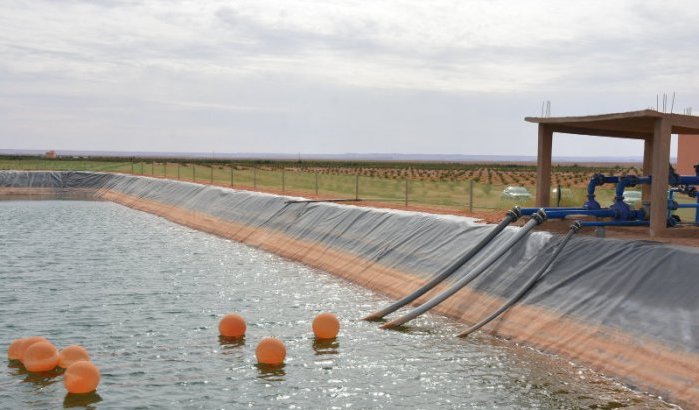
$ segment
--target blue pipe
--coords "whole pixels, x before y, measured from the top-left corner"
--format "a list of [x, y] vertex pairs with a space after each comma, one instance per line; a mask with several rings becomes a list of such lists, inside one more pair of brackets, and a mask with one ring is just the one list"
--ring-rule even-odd
[[559, 208], [555, 207], [546, 207], [544, 208], [521, 208], [520, 210], [522, 215], [527, 216], [532, 215], [542, 209], [547, 212], [552, 211], [565, 211], [584, 210], [588, 209], [581, 207], [563, 207]]
[[636, 220], [634, 221], [581, 221], [581, 225], [584, 227], [594, 227], [615, 226], [648, 226], [650, 221], [642, 220]]
[[650, 176], [646, 177], [640, 177], [633, 175], [629, 175], [619, 179], [616, 188], [616, 194], [615, 201], [623, 201], [624, 197], [624, 191], [627, 186], [632, 187], [641, 184], [650, 184], [652, 179]]
[[585, 209], [579, 210], [554, 210], [546, 211], [546, 214], [549, 219], [562, 219], [568, 216], [574, 215], [578, 216], [582, 215], [600, 217], [610, 217], [612, 218], [616, 216], [616, 214], [613, 210], [607, 209], [599, 209], [595, 210]]
[[699, 185], [699, 176], [680, 176], [679, 179], [679, 185]]
[[613, 176], [605, 176], [602, 174], [598, 173], [593, 175], [588, 185], [587, 192], [588, 192], [587, 197], [588, 201], [582, 206], [586, 209], [595, 210], [601, 209], [600, 205], [595, 199], [595, 188], [600, 185], [607, 183], [619, 183], [619, 177]]

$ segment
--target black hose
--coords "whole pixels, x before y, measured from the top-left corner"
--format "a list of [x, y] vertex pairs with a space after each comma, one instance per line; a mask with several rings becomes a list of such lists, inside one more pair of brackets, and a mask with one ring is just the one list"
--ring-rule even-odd
[[532, 289], [535, 285], [546, 273], [551, 265], [558, 256], [572, 236], [582, 228], [580, 221], [575, 221], [570, 227], [568, 232], [559, 244], [555, 251], [537, 273], [531, 278], [508, 300], [500, 308], [484, 319], [459, 334], [458, 337], [465, 337], [484, 326], [499, 316], [522, 298], [528, 291]]
[[389, 314], [410, 303], [436, 286], [450, 276], [479, 252], [497, 235], [510, 224], [518, 220], [521, 216], [521, 211], [517, 205], [507, 212], [506, 217], [488, 233], [488, 235], [443, 270], [428, 282], [418, 289], [383, 309], [375, 312], [363, 318], [365, 320], [378, 320]]
[[470, 272], [457, 281], [449, 288], [405, 315], [384, 324], [381, 328], [391, 328], [399, 326], [415, 318], [441, 303], [465, 286], [487, 269], [498, 259], [509, 250], [530, 231], [537, 225], [546, 220], [546, 212], [541, 208], [538, 212], [532, 215], [530, 220], [497, 251], [492, 254], [478, 265]]

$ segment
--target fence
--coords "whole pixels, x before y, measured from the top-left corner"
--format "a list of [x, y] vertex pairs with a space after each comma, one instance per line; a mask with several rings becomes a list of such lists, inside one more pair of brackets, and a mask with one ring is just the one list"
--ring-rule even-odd
[[[530, 197], [516, 200], [504, 194], [505, 185], [478, 183], [472, 180], [436, 180], [389, 178], [305, 171], [286, 168], [261, 168], [223, 165], [159, 162], [114, 162], [84, 159], [62, 159], [58, 161], [42, 159], [0, 159], [0, 169], [57, 170], [77, 170], [128, 173], [214, 184], [242, 189], [255, 189], [297, 195], [313, 195], [327, 199], [360, 199], [364, 201], [391, 203], [398, 205], [472, 211], [477, 210], [505, 210], [515, 205], [534, 206], [535, 186], [526, 187]], [[582, 205], [586, 200], [585, 188], [563, 187], [561, 191], [561, 200], [558, 204], [556, 190], [551, 195], [551, 205], [569, 207]], [[597, 200], [605, 207], [613, 202], [614, 190], [611, 186], [597, 189]], [[676, 213], [684, 220], [694, 219], [692, 210], [684, 209]], [[692, 198], [676, 197], [679, 203], [693, 203]]]

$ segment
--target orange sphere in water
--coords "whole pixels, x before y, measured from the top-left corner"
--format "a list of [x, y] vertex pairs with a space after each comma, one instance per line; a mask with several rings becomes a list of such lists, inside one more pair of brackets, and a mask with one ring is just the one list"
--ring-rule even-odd
[[100, 380], [100, 373], [98, 368], [92, 363], [88, 361], [79, 361], [70, 365], [66, 370], [64, 377], [64, 385], [69, 393], [78, 394], [90, 393], [96, 390]]
[[226, 314], [220, 321], [219, 324], [219, 331], [221, 336], [232, 338], [239, 338], [244, 336], [246, 331], [246, 323], [243, 317], [237, 314]]
[[58, 364], [59, 357], [58, 352], [55, 346], [49, 342], [45, 341], [41, 341], [33, 344], [26, 349], [22, 360], [26, 369], [31, 372], [43, 372], [53, 370]]
[[13, 341], [8, 348], [7, 356], [9, 360], [21, 360], [21, 353], [24, 348], [24, 344], [26, 339], [22, 338]]
[[256, 358], [260, 364], [276, 365], [283, 364], [286, 356], [286, 349], [284, 343], [279, 339], [271, 337], [266, 337], [261, 340], [256, 349]]
[[339, 331], [340, 327], [339, 321], [335, 315], [331, 313], [326, 312], [320, 314], [315, 317], [312, 324], [313, 331], [317, 339], [332, 339], [336, 337]]
[[[33, 344], [40, 342], [49, 342], [46, 338], [38, 336], [31, 336], [33, 337], [24, 338], [14, 341], [10, 347], [13, 357], [10, 359], [18, 360], [22, 361], [27, 348]], [[8, 358], [10, 355], [10, 351], [8, 348]]]
[[90, 361], [89, 355], [86, 349], [81, 346], [77, 345], [71, 345], [61, 350], [59, 354], [59, 359], [58, 366], [62, 368], [68, 368], [72, 364], [79, 361]]

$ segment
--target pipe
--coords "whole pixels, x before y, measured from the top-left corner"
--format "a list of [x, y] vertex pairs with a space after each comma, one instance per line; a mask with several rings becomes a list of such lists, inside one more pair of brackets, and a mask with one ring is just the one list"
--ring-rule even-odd
[[481, 328], [499, 316], [522, 298], [522, 296], [532, 289], [537, 282], [545, 275], [549, 268], [574, 234], [578, 232], [582, 227], [580, 221], [575, 221], [570, 227], [568, 232], [560, 242], [554, 252], [536, 274], [529, 279], [518, 291], [497, 310], [479, 322], [459, 334], [458, 337], [465, 337]]
[[679, 179], [679, 185], [699, 185], [699, 176], [680, 176]]
[[633, 175], [628, 175], [628, 176], [621, 178], [617, 184], [615, 193], [616, 193], [615, 201], [623, 201], [624, 197], [624, 191], [627, 186], [632, 187], [641, 184], [650, 184], [652, 181], [652, 177], [640, 177]]
[[607, 217], [616, 217], [616, 212], [610, 209], [598, 209], [594, 210], [590, 209], [586, 209], [584, 210], [564, 210], [560, 211], [556, 210], [547, 211], [546, 214], [549, 219], [562, 219], [568, 216], [575, 215], [584, 216]]
[[600, 204], [595, 200], [595, 188], [600, 185], [607, 183], [619, 183], [619, 177], [613, 176], [605, 177], [602, 173], [598, 173], [593, 175], [593, 176], [588, 184], [587, 193], [589, 194], [587, 195], [588, 201], [582, 206], [586, 209], [596, 210], [601, 208]]
[[522, 216], [519, 207], [516, 206], [507, 212], [506, 217], [488, 233], [488, 235], [452, 263], [445, 269], [424, 285], [410, 294], [397, 301], [385, 308], [370, 314], [362, 319], [366, 320], [378, 320], [389, 314], [410, 303], [430, 290], [450, 276], [479, 252], [497, 235], [510, 224], [516, 221]]
[[534, 214], [541, 209], [545, 209], [543, 210], [548, 213], [550, 211], [566, 211], [583, 210], [587, 210], [587, 208], [581, 207], [545, 207], [543, 208], [521, 208], [521, 212], [523, 216], [528, 216]]
[[408, 313], [398, 318], [384, 324], [381, 328], [393, 328], [401, 325], [411, 320], [433, 308], [445, 300], [464, 287], [488, 268], [497, 260], [510, 249], [530, 231], [537, 225], [545, 221], [547, 217], [545, 211], [542, 210], [536, 214], [532, 215], [531, 219], [497, 251], [492, 254], [479, 264], [470, 272], [458, 280], [449, 288]]
[[584, 227], [595, 227], [616, 226], [649, 226], [649, 220], [638, 220], [624, 221], [620, 221], [614, 220], [616, 221], [582, 221], [581, 224]]

